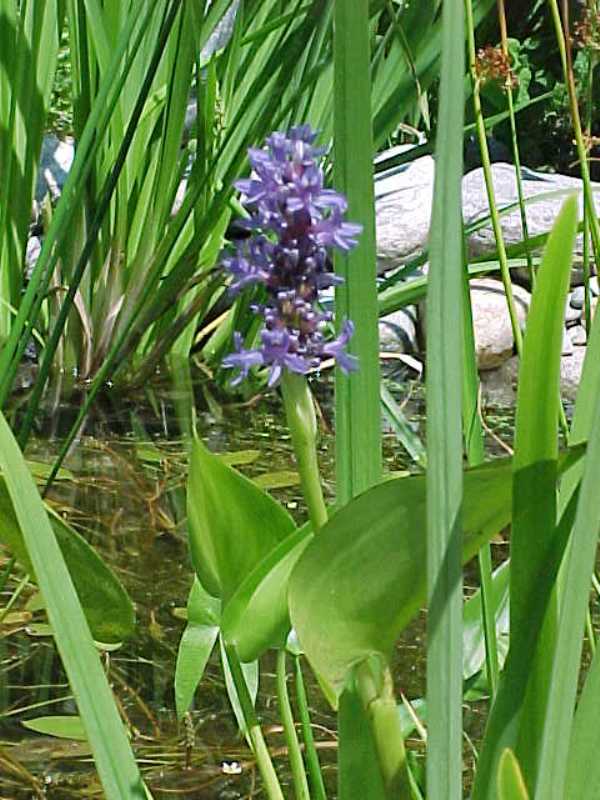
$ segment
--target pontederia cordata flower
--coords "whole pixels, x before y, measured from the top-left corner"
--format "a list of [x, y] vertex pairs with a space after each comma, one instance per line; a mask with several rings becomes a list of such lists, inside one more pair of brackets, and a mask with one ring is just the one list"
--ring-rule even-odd
[[260, 346], [255, 349], [243, 349], [241, 334], [235, 333], [235, 351], [224, 359], [223, 366], [240, 371], [232, 384], [240, 383], [254, 366], [270, 367], [269, 386], [276, 384], [284, 369], [301, 374], [318, 367], [323, 359], [333, 357], [345, 373], [356, 369], [358, 360], [347, 352], [346, 347], [353, 333], [353, 323], [346, 319], [337, 338], [328, 341], [326, 332], [333, 315], [319, 306], [319, 291], [339, 283], [342, 279], [333, 273], [328, 252], [333, 247], [347, 252], [354, 246], [363, 226], [345, 221], [346, 200], [340, 193], [325, 188], [320, 160], [324, 150], [313, 146], [316, 135], [308, 125], [291, 128], [287, 133], [276, 132], [267, 138], [264, 149], [249, 149], [249, 159], [253, 172], [251, 178], [236, 182], [236, 186], [242, 193], [250, 218], [244, 222], [250, 233], [249, 238], [238, 243], [235, 252], [224, 259], [223, 264], [232, 277], [230, 291], [235, 294], [254, 284], [261, 284], [266, 288], [267, 298], [264, 303], [252, 305], [252, 309], [264, 318]]

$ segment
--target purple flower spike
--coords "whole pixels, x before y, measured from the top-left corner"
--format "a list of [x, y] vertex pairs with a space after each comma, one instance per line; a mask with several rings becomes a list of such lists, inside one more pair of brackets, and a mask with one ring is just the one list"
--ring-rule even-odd
[[236, 294], [251, 285], [262, 284], [266, 289], [267, 301], [251, 308], [264, 317], [260, 348], [244, 351], [240, 334], [235, 334], [235, 352], [224, 358], [223, 367], [239, 370], [231, 385], [238, 384], [247, 377], [252, 366], [269, 367], [269, 386], [275, 386], [284, 369], [301, 375], [317, 368], [324, 359], [333, 357], [344, 372], [356, 371], [359, 361], [346, 350], [354, 328], [351, 321], [346, 321], [338, 337], [327, 343], [324, 333], [333, 316], [318, 307], [319, 290], [339, 284], [343, 280], [332, 272], [328, 249], [335, 248], [347, 253], [356, 245], [363, 226], [345, 221], [346, 200], [342, 194], [325, 188], [320, 159], [325, 150], [313, 146], [317, 134], [307, 124], [289, 129], [288, 133], [274, 132], [268, 137], [264, 148], [252, 148], [247, 152], [253, 172], [250, 178], [237, 181], [235, 186], [244, 196], [243, 201], [251, 216], [244, 224], [251, 233], [250, 238], [239, 244], [235, 253], [224, 258], [223, 265], [232, 277], [230, 292]]

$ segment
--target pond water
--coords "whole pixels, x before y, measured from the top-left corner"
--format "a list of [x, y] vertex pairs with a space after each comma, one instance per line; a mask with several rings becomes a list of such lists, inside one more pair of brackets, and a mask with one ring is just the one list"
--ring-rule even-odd
[[[128, 728], [139, 764], [156, 800], [171, 798], [221, 800], [262, 796], [253, 761], [229, 708], [217, 654], [211, 660], [188, 718], [179, 725], [174, 714], [173, 678], [178, 643], [185, 624], [182, 614], [193, 577], [187, 549], [185, 515], [186, 438], [180, 434], [192, 401], [200, 408], [208, 408], [206, 389], [198, 383], [193, 394], [160, 386], [122, 403], [106, 400], [98, 406], [65, 465], [71, 475], [55, 484], [49, 501], [95, 546], [120, 577], [136, 604], [137, 634], [120, 649], [105, 656], [106, 668]], [[35, 609], [35, 588], [16, 570], [5, 587], [0, 605], [5, 607], [18, 586], [21, 592], [0, 625], [0, 794], [2, 800], [42, 797], [58, 799], [103, 797], [86, 743], [43, 736], [27, 730], [22, 723], [40, 716], [76, 714], [76, 708], [41, 611]], [[245, 474], [268, 486], [298, 520], [305, 519], [288, 439], [276, 398], [263, 398], [242, 406], [225, 406], [221, 413], [208, 395], [210, 409], [197, 413], [197, 430], [213, 451], [227, 453]], [[398, 688], [410, 701], [424, 696], [423, 614], [404, 634], [398, 646], [394, 671]], [[258, 709], [283, 782], [286, 796], [290, 796], [284, 738], [278, 723], [273, 660], [267, 657], [261, 667]], [[335, 794], [336, 719], [306, 672], [315, 733], [331, 799]], [[76, 409], [65, 405], [49, 414], [27, 451], [28, 458], [51, 464]], [[332, 500], [333, 438], [327, 422], [332, 394], [326, 387], [322, 398], [323, 420], [320, 449], [326, 492]], [[465, 771], [467, 783], [474, 758], [471, 741], [481, 735], [485, 702], [466, 706]], [[385, 470], [395, 472], [415, 468], [391, 431], [385, 430]], [[488, 419], [494, 432], [488, 441], [490, 452], [503, 452], [502, 440], [511, 441], [511, 417], [503, 413]], [[422, 396], [419, 388], [400, 386], [404, 411], [417, 427], [422, 426]], [[408, 743], [418, 760], [425, 746], [415, 732]], [[9, 556], [0, 550], [0, 571]], [[466, 576], [472, 588], [475, 572]]]

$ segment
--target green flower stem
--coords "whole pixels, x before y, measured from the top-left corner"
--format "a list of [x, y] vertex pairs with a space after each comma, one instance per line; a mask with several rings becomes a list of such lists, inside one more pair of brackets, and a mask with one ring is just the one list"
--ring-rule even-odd
[[317, 428], [314, 401], [305, 377], [285, 371], [281, 384], [285, 410], [298, 467], [303, 495], [308, 507], [309, 517], [315, 533], [327, 522], [327, 512], [322, 491], [316, 448], [316, 436]]
[[[564, 75], [568, 90], [570, 109], [584, 189], [584, 223], [589, 224], [596, 264], [600, 264], [600, 226], [595, 210], [595, 206], [588, 164], [588, 153], [584, 140], [570, 49], [566, 41], [557, 0], [549, 0]], [[569, 430], [564, 409], [561, 403], [560, 412], [560, 424], [568, 442], [568, 434]], [[585, 311], [588, 338], [591, 330], [591, 314], [588, 300]], [[589, 295], [589, 260], [585, 277], [585, 295]], [[584, 227], [584, 237], [587, 235]], [[564, 25], [568, 24], [567, 18]], [[584, 271], [586, 269], [584, 259]]]
[[595, 210], [593, 194], [588, 166], [587, 152], [584, 140], [577, 98], [576, 86], [570, 58], [570, 51], [567, 47], [566, 41], [557, 0], [549, 0], [564, 75], [568, 90], [570, 109], [584, 189], [584, 198], [589, 211], [590, 232], [591, 234], [596, 264], [600, 264], [600, 225]]
[[276, 679], [278, 701], [281, 719], [284, 730], [295, 793], [296, 800], [310, 800], [310, 796], [304, 764], [297, 734], [287, 687], [286, 658], [286, 650], [282, 647], [277, 654]]
[[294, 660], [297, 704], [299, 711], [310, 783], [312, 800], [327, 800], [320, 764], [314, 741], [306, 692], [302, 672], [300, 656], [294, 656]]
[[397, 800], [409, 800], [412, 796], [410, 778], [406, 761], [405, 749], [391, 673], [388, 667], [373, 659], [364, 662], [358, 667], [356, 678], [358, 692], [370, 722], [382, 777], [385, 785], [386, 795]]
[[[479, 383], [476, 360], [472, 313], [469, 290], [468, 265], [465, 257], [463, 280], [464, 350], [463, 391], [462, 408], [465, 449], [469, 466], [476, 466], [484, 462], [485, 457], [483, 429], [478, 399], [479, 395]], [[499, 680], [499, 662], [497, 644], [495, 615], [496, 611], [493, 601], [492, 580], [492, 561], [490, 544], [486, 543], [480, 550], [478, 556], [481, 592], [481, 603], [487, 673], [492, 701], [496, 694]]]
[[[588, 203], [584, 203], [583, 252], [583, 266], [585, 293], [584, 298], [584, 317], [586, 326], [586, 330], [589, 334], [592, 320], [590, 290], [589, 284], [591, 272], [590, 267], [590, 214], [594, 214], [594, 207], [590, 209]], [[589, 142], [592, 131], [592, 120], [593, 104], [594, 72], [597, 62], [594, 50], [590, 48], [588, 51], [589, 63], [587, 79], [587, 106], [586, 135]], [[589, 172], [589, 153], [588, 151], [587, 166]]]
[[478, 77], [476, 73], [476, 57], [474, 23], [473, 13], [471, 0], [465, 0], [466, 22], [469, 53], [469, 64], [473, 88], [473, 101], [475, 117], [476, 131], [480, 150], [493, 230], [496, 242], [500, 267], [512, 329], [513, 336], [519, 357], [522, 351], [522, 336], [513, 295], [509, 267], [494, 190], [489, 152], [487, 144], [485, 124], [482, 112]]
[[[516, 179], [521, 222], [527, 263], [532, 285], [535, 286], [535, 275], [530, 248], [528, 226], [527, 222], [525, 200], [521, 172], [520, 152], [519, 151], [513, 94], [511, 84], [507, 82], [506, 89], [511, 135], [511, 140]], [[508, 63], [509, 56], [507, 26], [504, 0], [497, 0], [497, 4], [502, 51]]]
[[256, 715], [241, 667], [240, 662], [234, 647], [230, 645], [225, 645], [225, 651], [233, 682], [235, 686], [246, 726], [253, 753], [262, 779], [265, 792], [269, 800], [284, 800], [284, 796]]

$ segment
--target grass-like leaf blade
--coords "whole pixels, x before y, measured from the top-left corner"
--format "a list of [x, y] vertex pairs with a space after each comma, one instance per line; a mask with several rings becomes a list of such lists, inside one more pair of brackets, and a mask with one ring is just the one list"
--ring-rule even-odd
[[144, 800], [147, 796], [122, 723], [74, 587], [44, 506], [18, 446], [4, 416], [0, 414], [0, 464], [13, 505], [44, 600], [48, 616], [62, 661], [74, 693], [107, 800]]

